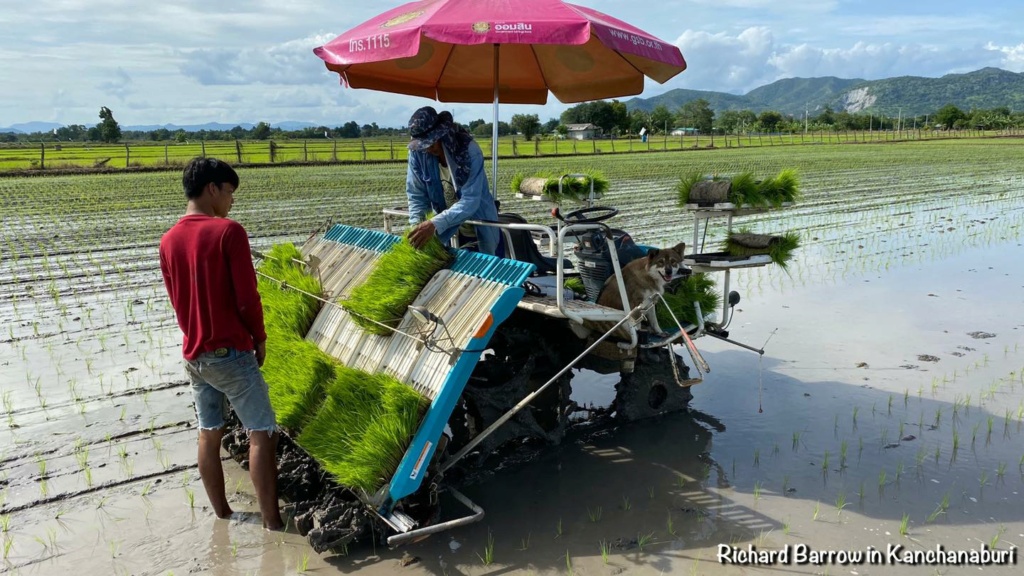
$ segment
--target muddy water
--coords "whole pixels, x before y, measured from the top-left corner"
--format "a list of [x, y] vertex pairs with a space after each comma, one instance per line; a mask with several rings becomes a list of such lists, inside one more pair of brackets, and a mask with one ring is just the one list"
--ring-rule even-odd
[[[358, 573], [745, 574], [772, 570], [718, 564], [719, 545], [779, 550], [805, 545], [816, 551], [864, 551], [902, 544], [907, 550], [971, 550], [987, 544], [1004, 551], [1024, 541], [1024, 472], [1024, 349], [1020, 252], [1019, 205], [964, 206], [953, 225], [924, 209], [903, 217], [902, 227], [886, 209], [863, 223], [796, 213], [802, 228], [818, 231], [798, 252], [788, 275], [774, 267], [736, 272], [733, 287], [743, 294], [731, 327], [732, 337], [767, 351], [763, 357], [707, 337], [697, 341], [713, 370], [696, 389], [692, 412], [608, 429], [582, 431], [557, 447], [547, 447], [462, 488], [488, 514], [483, 522], [392, 551], [361, 544], [345, 554], [316, 555], [298, 535], [266, 533], [260, 528], [247, 474], [227, 461], [227, 489], [238, 515], [230, 521], [213, 520], [194, 466], [195, 437], [190, 401], [178, 358], [179, 335], [153, 277], [122, 279], [128, 290], [80, 297], [40, 284], [34, 293], [3, 301], [0, 316], [10, 333], [0, 345], [0, 393], [4, 397], [0, 441], [0, 522], [4, 572], [21, 574], [233, 574]], [[975, 567], [794, 564], [775, 567], [788, 572], [846, 574], [962, 574]], [[594, 402], [609, 398], [613, 382], [580, 374]], [[1016, 573], [1016, 568], [988, 566], [985, 573]], [[448, 515], [458, 514], [457, 503], [445, 502]]]

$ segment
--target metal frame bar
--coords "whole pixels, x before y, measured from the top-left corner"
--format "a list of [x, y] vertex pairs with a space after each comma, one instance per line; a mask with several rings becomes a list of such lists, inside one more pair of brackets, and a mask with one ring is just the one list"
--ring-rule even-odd
[[469, 499], [455, 488], [447, 488], [453, 497], [472, 511], [471, 515], [409, 531], [388, 537], [387, 542], [389, 546], [396, 546], [418, 538], [478, 522], [485, 516], [485, 511]]

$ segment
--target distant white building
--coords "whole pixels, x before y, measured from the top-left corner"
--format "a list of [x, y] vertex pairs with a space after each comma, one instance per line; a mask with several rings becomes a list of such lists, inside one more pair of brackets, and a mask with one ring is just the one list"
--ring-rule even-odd
[[568, 138], [580, 140], [593, 139], [597, 137], [601, 134], [601, 128], [591, 123], [585, 124], [570, 124], [566, 125], [568, 132]]
[[675, 136], [690, 135], [694, 135], [698, 133], [698, 129], [689, 127], [678, 127], [680, 128], [675, 128], [671, 131], [670, 135]]

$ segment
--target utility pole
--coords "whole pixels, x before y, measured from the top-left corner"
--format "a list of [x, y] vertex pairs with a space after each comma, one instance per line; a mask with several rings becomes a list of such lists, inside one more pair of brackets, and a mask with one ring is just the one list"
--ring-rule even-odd
[[898, 133], [901, 130], [902, 126], [902, 109], [900, 106], [898, 109], [898, 117], [896, 129]]
[[805, 129], [804, 134], [806, 135], [808, 132], [808, 105], [809, 104], [805, 103]]

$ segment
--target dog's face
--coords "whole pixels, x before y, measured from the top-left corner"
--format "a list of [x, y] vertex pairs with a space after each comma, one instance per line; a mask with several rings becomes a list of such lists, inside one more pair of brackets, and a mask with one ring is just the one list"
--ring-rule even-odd
[[647, 269], [649, 274], [662, 284], [668, 283], [682, 266], [685, 249], [685, 243], [682, 242], [671, 248], [665, 249], [650, 248], [647, 257], [648, 258]]

